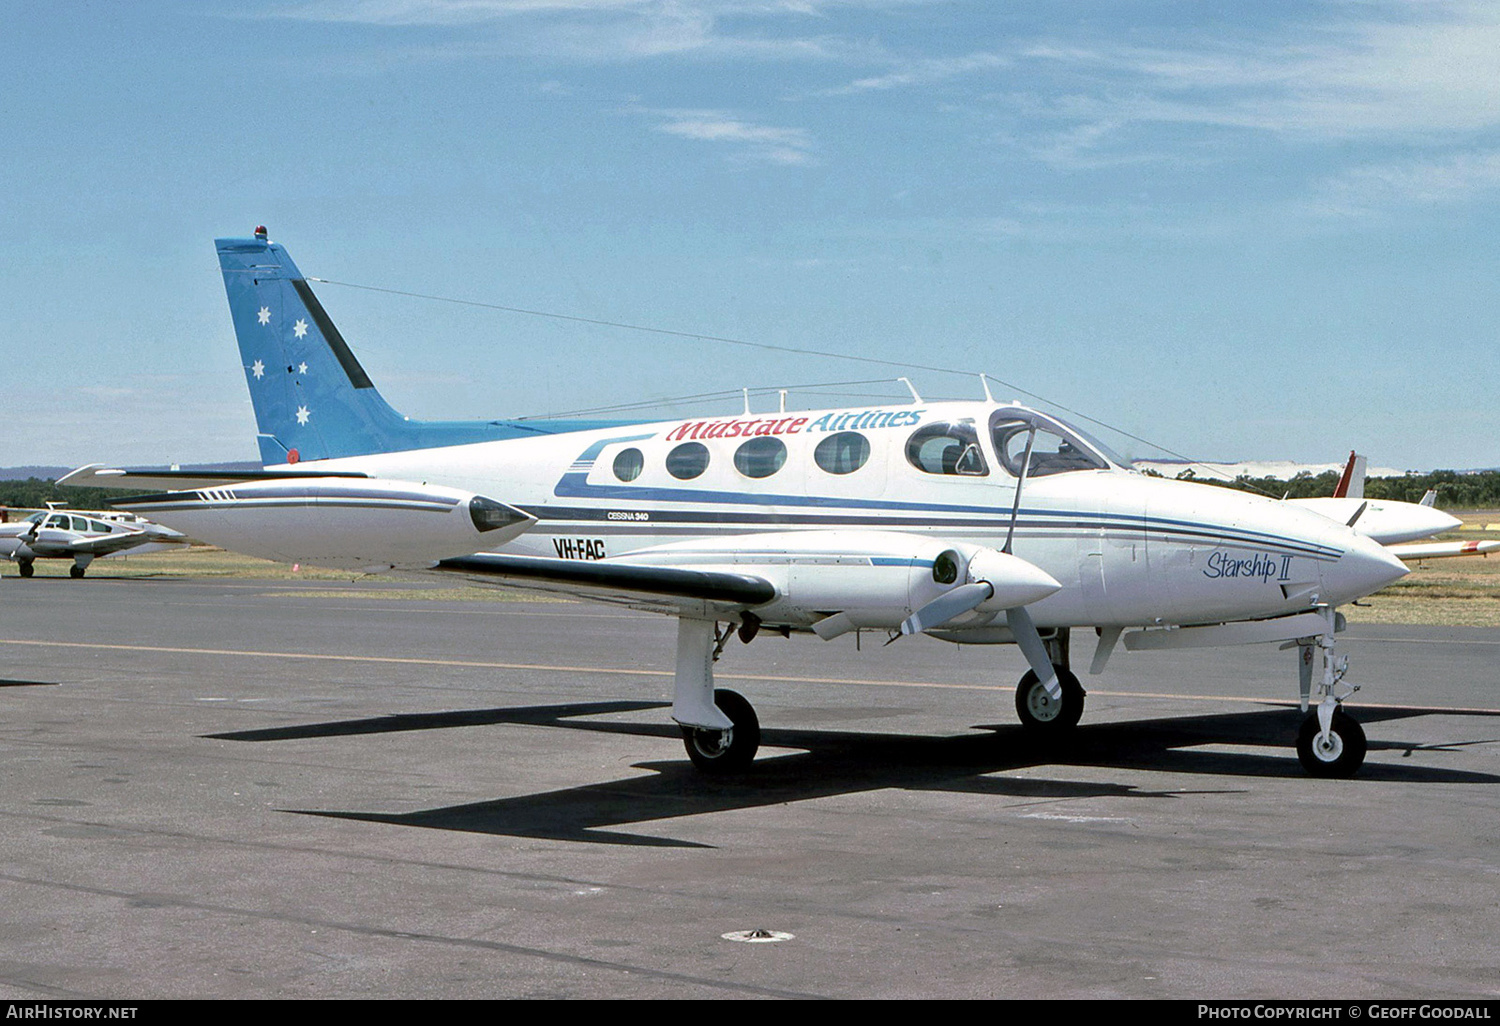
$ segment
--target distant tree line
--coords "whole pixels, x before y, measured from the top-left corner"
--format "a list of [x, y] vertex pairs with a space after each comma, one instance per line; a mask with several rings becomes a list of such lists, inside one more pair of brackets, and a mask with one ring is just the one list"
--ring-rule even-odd
[[0, 481], [0, 505], [10, 509], [31, 508], [39, 509], [45, 508], [48, 501], [58, 501], [77, 509], [108, 509], [108, 499], [119, 498], [131, 493], [111, 489], [59, 487], [53, 479], [33, 479]]
[[[1364, 494], [1367, 499], [1419, 502], [1429, 489], [1437, 489], [1437, 506], [1446, 509], [1473, 509], [1500, 508], [1500, 471], [1469, 473], [1440, 470], [1425, 474], [1410, 473], [1400, 477], [1371, 477], [1366, 480]], [[1304, 471], [1289, 479], [1242, 475], [1230, 482], [1207, 475], [1196, 475], [1190, 468], [1177, 475], [1178, 479], [1192, 480], [1280, 497], [1303, 498], [1332, 496], [1342, 474], [1334, 470], [1315, 475]]]

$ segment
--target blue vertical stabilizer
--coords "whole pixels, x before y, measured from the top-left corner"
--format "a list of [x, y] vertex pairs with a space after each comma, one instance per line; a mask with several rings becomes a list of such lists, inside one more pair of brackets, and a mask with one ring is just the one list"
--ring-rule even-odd
[[261, 459], [265, 465], [444, 446], [589, 429], [615, 422], [569, 421], [529, 422], [505, 421], [421, 422], [405, 419], [383, 400], [284, 248], [258, 233], [253, 239], [216, 239], [216, 245], [257, 424]]

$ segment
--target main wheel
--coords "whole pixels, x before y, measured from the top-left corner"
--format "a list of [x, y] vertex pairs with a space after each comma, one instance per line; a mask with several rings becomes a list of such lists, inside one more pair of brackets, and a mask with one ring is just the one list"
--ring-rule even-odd
[[1052, 735], [1064, 733], [1079, 723], [1084, 708], [1085, 692], [1076, 676], [1062, 667], [1054, 666], [1057, 682], [1061, 689], [1061, 696], [1055, 699], [1048, 695], [1046, 689], [1040, 682], [1035, 671], [1029, 670], [1021, 679], [1016, 690], [1016, 709], [1023, 726], [1040, 734]]
[[738, 772], [749, 766], [758, 750], [760, 735], [758, 719], [752, 705], [742, 696], [734, 691], [719, 689], [714, 692], [715, 705], [733, 722], [729, 729], [721, 731], [683, 726], [685, 748], [690, 759], [699, 770], [709, 773], [718, 774]]
[[70, 576], [75, 579], [83, 578], [85, 574], [85, 568], [75, 565], [70, 568]]
[[34, 564], [30, 561], [21, 561], [19, 564], [19, 572], [21, 577], [28, 578], [32, 577], [34, 573]]
[[1316, 777], [1346, 778], [1352, 776], [1363, 763], [1367, 750], [1366, 737], [1360, 724], [1350, 716], [1340, 710], [1334, 712], [1327, 741], [1320, 744], [1321, 725], [1315, 712], [1305, 719], [1299, 731], [1296, 745], [1299, 759], [1308, 773]]

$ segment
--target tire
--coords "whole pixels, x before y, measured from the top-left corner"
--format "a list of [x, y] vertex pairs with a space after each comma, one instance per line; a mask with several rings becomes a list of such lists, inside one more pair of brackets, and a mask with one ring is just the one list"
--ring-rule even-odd
[[75, 565], [70, 568], [70, 577], [77, 579], [83, 578], [85, 574], [84, 568]]
[[685, 748], [690, 759], [701, 772], [718, 775], [739, 772], [749, 768], [759, 747], [760, 735], [758, 719], [751, 703], [738, 693], [728, 690], [719, 689], [714, 692], [715, 704], [734, 724], [729, 730], [721, 731], [683, 726]]
[[1061, 735], [1076, 726], [1082, 716], [1086, 693], [1075, 675], [1061, 667], [1053, 666], [1062, 693], [1059, 701], [1049, 698], [1034, 671], [1030, 670], [1021, 678], [1016, 691], [1016, 711], [1024, 727], [1040, 736]]
[[1299, 731], [1296, 746], [1299, 759], [1306, 771], [1312, 776], [1328, 778], [1347, 778], [1353, 776], [1363, 763], [1367, 752], [1367, 741], [1360, 723], [1340, 710], [1334, 713], [1330, 727], [1329, 743], [1326, 748], [1317, 744], [1321, 729], [1316, 712], [1305, 719]]
[[19, 563], [19, 572], [21, 577], [26, 578], [31, 578], [34, 574], [34, 564], [30, 561], [23, 561]]

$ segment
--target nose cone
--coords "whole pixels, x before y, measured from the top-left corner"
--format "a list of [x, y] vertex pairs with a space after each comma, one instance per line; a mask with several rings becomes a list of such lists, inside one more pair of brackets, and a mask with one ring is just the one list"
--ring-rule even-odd
[[968, 571], [970, 581], [984, 581], [992, 586], [992, 596], [978, 607], [983, 610], [1009, 609], [1037, 602], [1061, 590], [1061, 584], [1043, 569], [1023, 559], [991, 549], [985, 549], [974, 554], [970, 559]]
[[1346, 540], [1343, 554], [1335, 563], [1323, 565], [1323, 601], [1336, 605], [1364, 597], [1404, 577], [1410, 571], [1405, 564], [1379, 544], [1367, 538], [1351, 534]]

